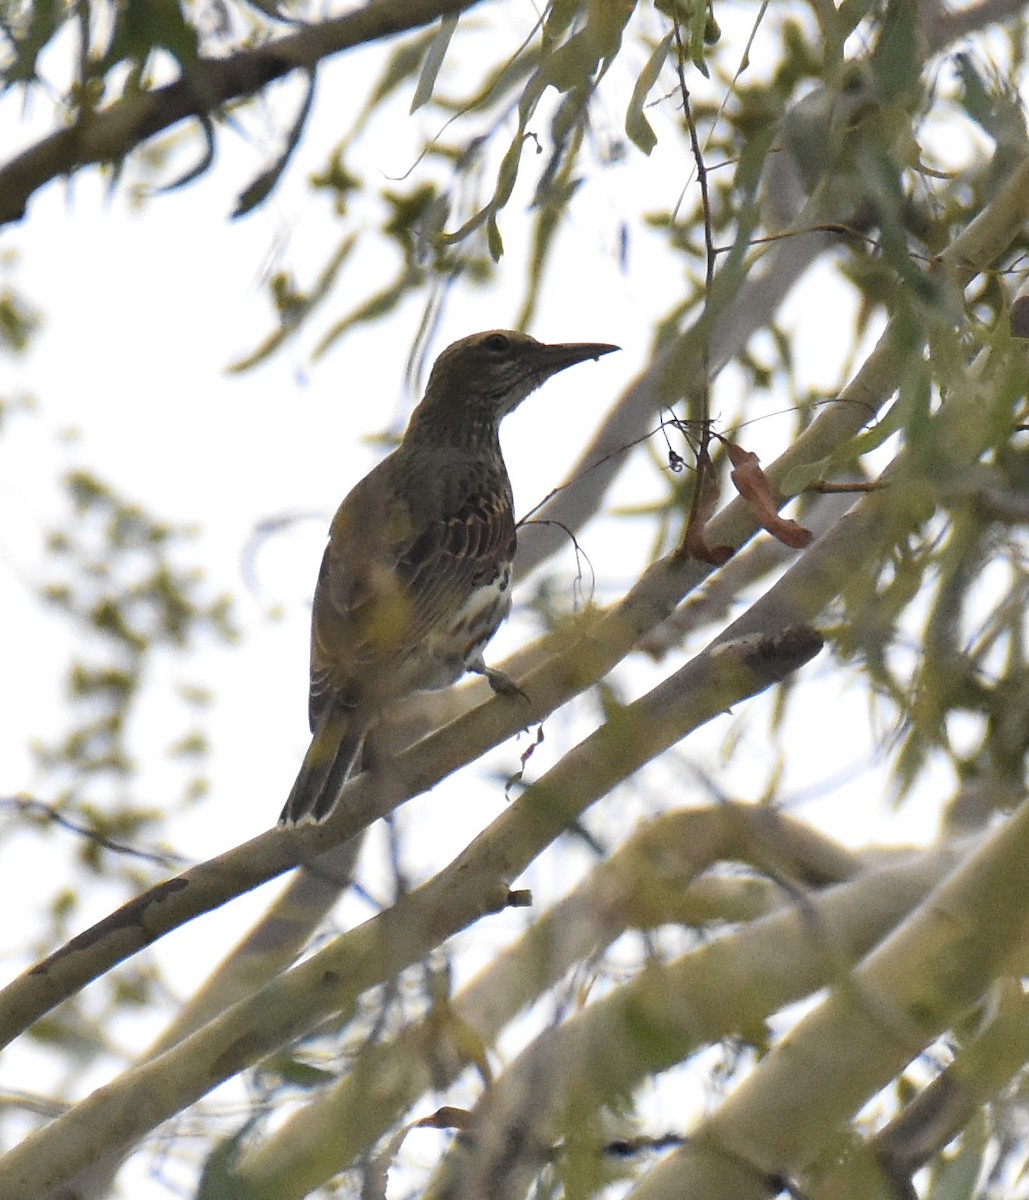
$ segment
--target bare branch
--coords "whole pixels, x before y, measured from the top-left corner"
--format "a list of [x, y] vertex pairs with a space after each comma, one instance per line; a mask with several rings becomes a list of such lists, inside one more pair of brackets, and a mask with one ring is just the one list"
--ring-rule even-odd
[[241, 51], [226, 58], [199, 58], [186, 77], [164, 86], [129, 94], [76, 125], [49, 135], [0, 167], [0, 226], [23, 218], [30, 196], [50, 181], [89, 164], [118, 161], [146, 140], [191, 117], [208, 118], [226, 103], [255, 94], [271, 82], [295, 70], [311, 71], [324, 59], [348, 49], [419, 28], [443, 16], [459, 13], [474, 6], [480, 0], [372, 0], [364, 6], [343, 16], [307, 27], [254, 49]]

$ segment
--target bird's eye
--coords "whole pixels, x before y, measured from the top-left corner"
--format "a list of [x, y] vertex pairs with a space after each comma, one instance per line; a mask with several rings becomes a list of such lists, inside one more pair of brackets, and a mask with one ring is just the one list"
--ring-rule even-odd
[[506, 336], [499, 333], [495, 333], [486, 338], [482, 344], [487, 351], [498, 354], [506, 352], [510, 347], [510, 339]]

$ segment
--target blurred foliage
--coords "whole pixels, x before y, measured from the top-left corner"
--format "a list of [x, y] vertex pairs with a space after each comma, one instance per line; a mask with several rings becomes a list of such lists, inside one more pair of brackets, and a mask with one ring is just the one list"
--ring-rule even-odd
[[[5, 282], [0, 287], [0, 363], [6, 357], [20, 354], [25, 352], [41, 325], [41, 315], [11, 283]], [[9, 394], [0, 389], [0, 434], [5, 421], [11, 412], [32, 407], [31, 397]]]
[[[176, 770], [161, 773], [164, 788], [180, 777], [178, 791], [139, 793], [140, 761], [132, 749], [134, 725], [146, 711], [145, 691], [157, 663], [198, 645], [231, 642], [235, 637], [228, 597], [211, 597], [199, 570], [188, 563], [193, 530], [172, 526], [152, 516], [86, 468], [71, 469], [58, 484], [66, 500], [66, 515], [45, 537], [46, 570], [36, 586], [41, 603], [50, 612], [43, 625], [74, 646], [64, 678], [65, 707], [55, 710], [47, 733], [33, 748], [39, 771], [38, 796], [3, 796], [0, 846], [11, 856], [26, 833], [47, 839], [63, 866], [45, 912], [37, 912], [17, 948], [20, 954], [47, 952], [80, 928], [89, 879], [111, 886], [110, 898], [130, 896], [184, 863], [174, 852], [147, 843], [148, 836], [162, 836], [166, 813], [205, 794], [208, 747], [205, 731], [208, 690], [182, 676], [177, 683], [179, 734], [167, 737], [165, 754]], [[105, 1031], [114, 1018], [132, 1009], [149, 1008], [167, 987], [153, 963], [140, 962], [94, 989], [88, 1002], [76, 996], [33, 1026], [31, 1036], [40, 1046], [50, 1048], [71, 1079], [89, 1063], [119, 1052]], [[6, 258], [11, 278], [0, 291], [0, 359], [27, 351], [43, 322], [42, 314], [18, 290], [13, 258]], [[0, 396], [0, 416], [15, 411], [39, 415], [34, 397]], [[175, 708], [168, 696], [161, 699], [162, 720], [176, 721]], [[50, 1106], [45, 1097], [27, 1095], [25, 1102]], [[68, 869], [73, 857], [83, 875]]]
[[39, 324], [39, 315], [26, 306], [24, 299], [8, 286], [0, 292], [0, 345], [4, 351], [16, 353], [24, 351]]
[[[42, 598], [77, 626], [88, 655], [70, 663], [67, 685], [72, 727], [67, 736], [38, 748], [39, 764], [54, 778], [68, 780], [59, 794], [58, 808], [88, 811], [99, 835], [124, 839], [140, 831], [157, 813], [132, 796], [135, 764], [127, 743], [127, 728], [136, 713], [149, 662], [166, 651], [180, 651], [201, 640], [226, 641], [234, 638], [227, 597], [207, 598], [199, 569], [181, 565], [182, 549], [193, 532], [157, 521], [89, 472], [76, 469], [63, 480], [71, 509], [68, 522], [48, 536], [51, 577], [42, 587]], [[183, 798], [194, 798], [204, 790], [202, 768], [207, 746], [200, 728], [193, 728], [168, 746], [168, 753], [192, 763]], [[208, 698], [203, 689], [181, 683], [178, 695], [187, 712], [200, 716]], [[110, 869], [97, 840], [82, 844], [82, 856], [96, 869]]]
[[[68, 872], [65, 885], [54, 893], [35, 950], [41, 955], [80, 928], [89, 878], [100, 878], [113, 896], [134, 894], [185, 863], [160, 844], [148, 846], [148, 837], [163, 835], [167, 814], [205, 794], [208, 747], [204, 721], [210, 693], [176, 669], [175, 695], [163, 694], [152, 713], [154, 670], [183, 651], [236, 639], [228, 597], [210, 597], [199, 569], [188, 565], [188, 545], [195, 531], [158, 521], [86, 469], [70, 470], [62, 481], [68, 515], [47, 538], [48, 569], [38, 591], [44, 604], [71, 628], [74, 648], [65, 675], [66, 707], [34, 749], [40, 773], [40, 800], [21, 796], [4, 804], [19, 820], [0, 823], [0, 840], [13, 840], [31, 830], [72, 851], [85, 877]], [[77, 1067], [117, 1051], [103, 1032], [111, 1020], [129, 1008], [149, 1007], [167, 986], [152, 963], [143, 962], [97, 986], [88, 1005], [79, 996], [65, 1003], [32, 1028], [33, 1039], [66, 1052], [73, 1046]], [[152, 760], [144, 771], [135, 751], [141, 723], [159, 721], [167, 765], [155, 776]]]

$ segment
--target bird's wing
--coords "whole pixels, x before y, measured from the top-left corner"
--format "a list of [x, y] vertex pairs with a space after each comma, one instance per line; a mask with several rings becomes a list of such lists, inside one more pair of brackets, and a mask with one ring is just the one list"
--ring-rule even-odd
[[[485, 480], [468, 473], [449, 485], [433, 480], [436, 504], [397, 496], [392, 489], [375, 486], [375, 471], [346, 499], [334, 519], [316, 587], [312, 622], [310, 715], [313, 726], [330, 702], [353, 705], [371, 673], [380, 674], [401, 662], [447, 619], [449, 612], [476, 588], [489, 583], [513, 553], [516, 536], [509, 485], [505, 478]], [[425, 518], [436, 509], [441, 515]]]
[[425, 526], [398, 558], [396, 571], [413, 606], [411, 633], [413, 643], [443, 623], [453, 608], [478, 587], [488, 585], [513, 555], [516, 535], [509, 491], [505, 488], [491, 491], [477, 491], [468, 495], [444, 517]]

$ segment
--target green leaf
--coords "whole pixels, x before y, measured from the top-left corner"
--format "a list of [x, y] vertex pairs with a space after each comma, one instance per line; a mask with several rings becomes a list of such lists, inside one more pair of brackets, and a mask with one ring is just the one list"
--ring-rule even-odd
[[503, 254], [503, 242], [495, 216], [490, 215], [486, 223], [487, 242], [490, 254], [494, 262], [499, 261]]
[[258, 1115], [249, 1118], [236, 1133], [218, 1143], [205, 1162], [196, 1195], [196, 1200], [244, 1200], [249, 1189], [240, 1183], [234, 1173], [240, 1158], [242, 1148], [246, 1143], [247, 1137], [258, 1121]]
[[706, 79], [710, 76], [705, 58], [705, 50], [707, 43], [707, 31], [708, 7], [706, 3], [696, 3], [693, 8], [688, 28], [688, 42], [691, 59], [694, 65]]
[[1023, 146], [1026, 136], [1026, 124], [1020, 97], [1016, 94], [1012, 95], [1003, 87], [985, 80], [977, 70], [971, 57], [963, 52], [954, 56], [963, 90], [962, 103], [965, 112], [999, 145]]
[[515, 137], [504, 156], [498, 171], [497, 186], [490, 208], [493, 211], [500, 209], [507, 203], [512, 193], [517, 179], [522, 149], [525, 136], [519, 133]]
[[428, 49], [409, 112], [414, 113], [431, 98], [439, 71], [441, 68], [454, 33], [458, 27], [459, 13], [441, 17], [439, 29]]
[[314, 348], [312, 359], [318, 361], [342, 335], [358, 324], [369, 322], [382, 317], [393, 311], [409, 291], [424, 284], [424, 271], [416, 268], [408, 268], [394, 281], [379, 290], [331, 327]]
[[406, 41], [402, 41], [388, 60], [359, 117], [354, 128], [354, 134], [362, 127], [370, 115], [399, 87], [415, 74], [423, 62], [426, 54], [437, 39], [438, 34], [430, 30]]
[[829, 456], [818, 460], [797, 464], [790, 468], [779, 483], [778, 489], [784, 496], [794, 496], [799, 494], [815, 481], [825, 477], [831, 469], [833, 458]]
[[280, 303], [280, 325], [249, 354], [228, 364], [227, 371], [233, 374], [242, 373], [266, 359], [298, 330], [315, 307], [325, 297], [335, 281], [341, 268], [357, 242], [357, 234], [351, 234], [344, 238], [320, 274], [315, 286], [306, 293], [291, 291], [288, 305]]
[[177, 60], [185, 75], [197, 61], [199, 50], [198, 31], [187, 19], [178, 0], [126, 0], [125, 4], [119, 7], [117, 20], [106, 52], [96, 66], [98, 73], [105, 74], [116, 64], [126, 60], [142, 65], [155, 48], [164, 48]]
[[269, 167], [258, 175], [242, 192], [231, 215], [233, 219], [246, 215], [266, 199], [282, 175], [294, 151], [299, 143], [308, 116], [313, 105], [316, 79], [316, 74], [313, 70], [308, 73], [308, 85], [304, 100], [289, 133], [282, 153]]
[[656, 144], [657, 138], [643, 111], [648, 94], [656, 83], [668, 54], [674, 35], [670, 33], [662, 39], [649, 57], [634, 87], [626, 113], [625, 122], [625, 132], [632, 142], [645, 154], [649, 155]]

